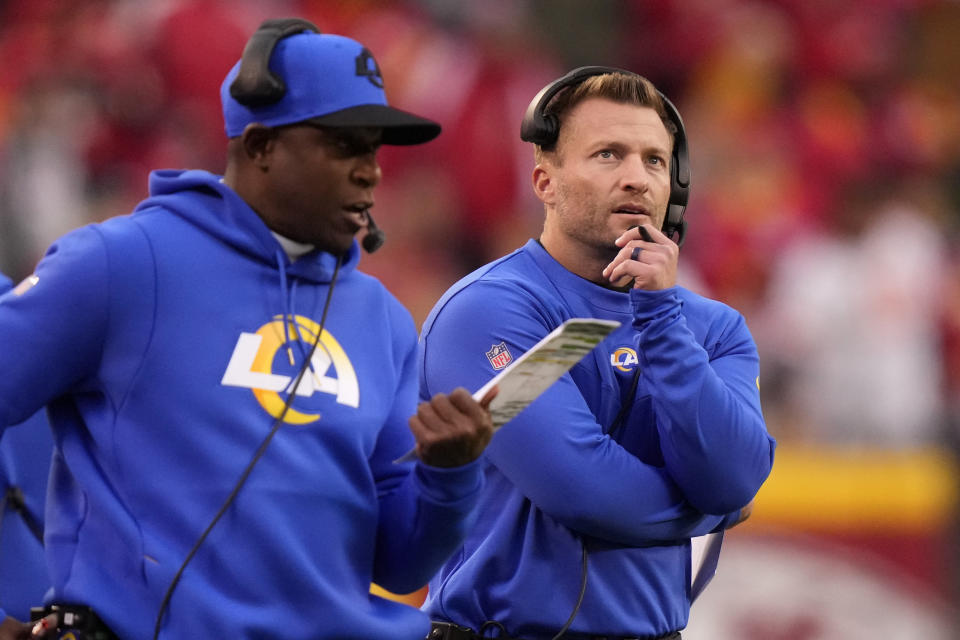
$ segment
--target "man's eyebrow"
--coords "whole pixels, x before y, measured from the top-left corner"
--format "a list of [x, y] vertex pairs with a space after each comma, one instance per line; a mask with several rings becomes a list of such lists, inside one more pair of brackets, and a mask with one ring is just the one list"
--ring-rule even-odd
[[[586, 147], [593, 150], [606, 148], [625, 149], [632, 148], [634, 145], [619, 139], [607, 139], [605, 138], [592, 141]], [[658, 144], [646, 144], [641, 147], [642, 152], [647, 153], [653, 152], [667, 156], [672, 153], [672, 147], [665, 147]]]
[[620, 148], [628, 146], [627, 144], [620, 140], [612, 139], [596, 139], [588, 144], [589, 149], [590, 148], [617, 147]]

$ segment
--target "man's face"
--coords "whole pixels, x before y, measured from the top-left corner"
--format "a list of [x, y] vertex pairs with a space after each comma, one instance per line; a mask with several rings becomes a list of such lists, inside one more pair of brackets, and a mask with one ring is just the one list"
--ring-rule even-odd
[[630, 227], [647, 223], [661, 229], [670, 193], [670, 166], [672, 138], [657, 113], [652, 108], [620, 103], [600, 98], [590, 98], [577, 105], [569, 112], [562, 125], [555, 153], [543, 165], [549, 178], [547, 190], [539, 195], [547, 205], [547, 222], [545, 230], [553, 242], [560, 243], [564, 252], [574, 252], [590, 259], [610, 260], [617, 251], [614, 240]]
[[374, 205], [374, 190], [382, 175], [375, 156], [380, 145], [381, 130], [373, 128], [330, 128], [304, 124], [277, 127], [266, 179], [271, 217], [271, 229], [295, 241], [312, 244], [326, 251], [338, 254], [349, 250], [356, 233], [368, 225], [364, 211]]

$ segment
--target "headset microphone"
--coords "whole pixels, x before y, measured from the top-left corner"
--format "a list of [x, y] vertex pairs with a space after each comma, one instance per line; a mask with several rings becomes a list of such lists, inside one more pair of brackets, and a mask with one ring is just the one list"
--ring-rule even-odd
[[372, 253], [379, 249], [385, 242], [385, 234], [375, 223], [368, 209], [364, 211], [368, 223], [366, 234], [362, 240], [363, 249], [368, 253]]

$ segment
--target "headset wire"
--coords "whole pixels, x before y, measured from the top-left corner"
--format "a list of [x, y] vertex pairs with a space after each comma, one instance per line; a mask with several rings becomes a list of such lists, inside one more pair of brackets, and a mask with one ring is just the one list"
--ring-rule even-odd
[[343, 260], [343, 256], [338, 256], [335, 268], [331, 280], [320, 321], [319, 329], [305, 360], [290, 388], [291, 390], [280, 414], [275, 420], [270, 430], [261, 443], [232, 490], [214, 517], [192, 547], [170, 583], [159, 608], [155, 623], [153, 640], [158, 640], [163, 616], [175, 590], [187, 566], [198, 551], [215, 526], [234, 501], [256, 465], [265, 453], [270, 443], [283, 424], [283, 419], [291, 406], [296, 395], [295, 391], [309, 367], [314, 353], [320, 342], [331, 301], [334, 287]]

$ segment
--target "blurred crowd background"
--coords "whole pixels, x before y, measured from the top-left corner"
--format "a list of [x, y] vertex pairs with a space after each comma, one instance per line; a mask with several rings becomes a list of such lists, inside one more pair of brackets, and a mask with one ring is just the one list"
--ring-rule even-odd
[[422, 323], [433, 303], [459, 276], [539, 235], [543, 210], [531, 191], [532, 149], [518, 139], [520, 117], [536, 91], [574, 66], [597, 64], [625, 67], [650, 78], [677, 105], [687, 125], [693, 176], [688, 238], [681, 254], [684, 284], [743, 311], [761, 350], [761, 390], [769, 428], [780, 443], [774, 474], [759, 496], [753, 520], [729, 535], [717, 583], [694, 608], [691, 638], [956, 638], [960, 577], [956, 458], [960, 428], [960, 2], [944, 0], [653, 0], [341, 0], [8, 0], [0, 3], [0, 269], [16, 281], [28, 274], [54, 238], [77, 226], [127, 212], [147, 194], [147, 174], [154, 168], [199, 168], [222, 172], [226, 149], [218, 95], [219, 83], [262, 18], [297, 15], [364, 42], [378, 59], [392, 103], [442, 122], [442, 137], [424, 147], [382, 149], [384, 177], [373, 213], [389, 238], [380, 253], [363, 257], [362, 268], [380, 277]]

